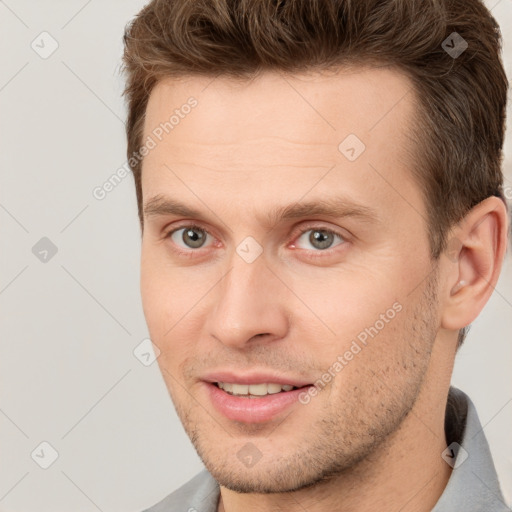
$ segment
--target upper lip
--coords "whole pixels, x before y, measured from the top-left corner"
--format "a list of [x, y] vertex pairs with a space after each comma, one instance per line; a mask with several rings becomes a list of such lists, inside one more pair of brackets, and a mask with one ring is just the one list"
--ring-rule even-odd
[[245, 372], [244, 374], [240, 374], [230, 371], [216, 371], [205, 374], [202, 378], [203, 381], [214, 383], [223, 382], [221, 383], [251, 384], [274, 383], [284, 385], [291, 385], [295, 387], [302, 387], [313, 383], [304, 380], [273, 373], [255, 372]]

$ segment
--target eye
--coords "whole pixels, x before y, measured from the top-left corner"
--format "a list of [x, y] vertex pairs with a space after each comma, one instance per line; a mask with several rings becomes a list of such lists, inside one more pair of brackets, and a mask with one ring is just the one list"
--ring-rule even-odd
[[[300, 232], [296, 243], [292, 244], [292, 247], [297, 247], [301, 249], [310, 250], [311, 245], [315, 251], [313, 252], [321, 252], [346, 242], [346, 238], [339, 233], [332, 230], [320, 227], [304, 229]], [[207, 245], [207, 240], [212, 237], [210, 233], [202, 227], [195, 225], [187, 225], [170, 231], [167, 235], [178, 248], [190, 253], [190, 249], [201, 249]], [[311, 244], [310, 247], [301, 247], [301, 244], [307, 244]], [[337, 238], [340, 242], [333, 246]]]
[[[300, 241], [312, 244], [313, 248], [321, 251], [332, 247], [335, 240], [337, 238], [342, 241], [338, 245], [345, 243], [344, 237], [340, 234], [328, 229], [318, 228], [309, 228], [302, 231], [298, 239], [297, 239], [299, 243], [293, 245], [294, 247], [299, 245]], [[306, 247], [305, 249], [310, 249]]]
[[197, 226], [191, 225], [179, 228], [169, 232], [167, 236], [179, 247], [185, 249], [197, 249], [202, 248], [210, 234], [205, 230]]

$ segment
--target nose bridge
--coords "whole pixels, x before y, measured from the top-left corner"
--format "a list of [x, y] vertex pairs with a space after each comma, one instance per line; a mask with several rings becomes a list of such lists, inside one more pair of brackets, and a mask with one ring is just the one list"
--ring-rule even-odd
[[230, 264], [230, 269], [219, 284], [214, 298], [215, 304], [210, 313], [208, 324], [208, 333], [227, 345], [242, 347], [252, 338], [259, 334], [265, 334], [272, 338], [280, 338], [285, 335], [288, 321], [278, 283], [275, 277], [267, 267], [263, 254], [251, 262], [234, 251]]

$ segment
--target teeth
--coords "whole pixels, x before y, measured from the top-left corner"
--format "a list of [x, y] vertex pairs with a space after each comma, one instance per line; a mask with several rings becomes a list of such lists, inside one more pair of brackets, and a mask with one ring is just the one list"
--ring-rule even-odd
[[[284, 387], [279, 384], [275, 384], [271, 383], [266, 385], [268, 394], [272, 394], [280, 392], [283, 388]], [[287, 388], [290, 386], [284, 386]]]
[[244, 385], [232, 384], [232, 393], [235, 394], [240, 395], [244, 395], [248, 394], [249, 386], [250, 385]]
[[295, 387], [291, 385], [283, 385], [275, 383], [266, 383], [246, 385], [247, 384], [226, 383], [218, 382], [217, 386], [230, 394], [244, 396], [248, 396], [252, 395], [257, 396], [264, 396], [268, 394], [275, 394], [284, 391], [291, 391]]
[[[267, 384], [261, 383], [263, 384], [257, 384], [253, 385], [243, 386], [245, 388], [249, 391], [249, 393], [253, 395], [262, 396], [266, 395], [268, 391], [268, 387]], [[242, 393], [237, 392], [237, 394], [242, 394]], [[248, 394], [246, 393], [248, 392], [244, 393], [243, 394]]]

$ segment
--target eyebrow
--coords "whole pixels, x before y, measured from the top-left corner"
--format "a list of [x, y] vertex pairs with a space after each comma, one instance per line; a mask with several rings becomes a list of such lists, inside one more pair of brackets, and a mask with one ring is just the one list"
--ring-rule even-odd
[[[374, 223], [380, 221], [377, 211], [370, 207], [356, 203], [346, 197], [331, 197], [305, 202], [299, 202], [272, 208], [263, 220], [262, 224], [267, 228], [272, 228], [281, 220], [299, 219], [311, 216], [326, 216], [334, 218], [355, 217], [365, 222]], [[147, 201], [143, 209], [144, 217], [171, 216], [180, 216], [207, 220], [207, 216], [200, 211], [190, 207], [171, 197], [166, 197], [158, 194]]]

